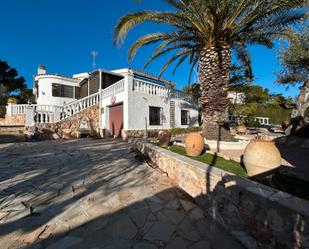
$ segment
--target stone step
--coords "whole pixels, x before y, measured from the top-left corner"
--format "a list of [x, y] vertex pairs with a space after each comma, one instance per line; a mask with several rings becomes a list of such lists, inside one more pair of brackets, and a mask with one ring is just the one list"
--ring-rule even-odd
[[23, 142], [25, 141], [24, 130], [24, 126], [0, 126], [0, 144], [5, 143]]
[[24, 133], [24, 126], [0, 126], [0, 135], [20, 135]]

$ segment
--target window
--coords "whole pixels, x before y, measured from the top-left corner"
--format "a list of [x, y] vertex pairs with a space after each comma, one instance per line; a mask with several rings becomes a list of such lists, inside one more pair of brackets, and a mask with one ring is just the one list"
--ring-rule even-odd
[[52, 86], [52, 96], [56, 97], [60, 97], [73, 98], [73, 86], [69, 86], [60, 84], [53, 83]]
[[188, 125], [189, 123], [189, 111], [185, 110], [181, 110], [181, 125]]
[[80, 99], [81, 93], [81, 88], [79, 87], [75, 87], [75, 97], [76, 99]]
[[156, 107], [150, 106], [149, 109], [149, 124], [152, 125], [161, 125], [161, 109], [160, 107]]

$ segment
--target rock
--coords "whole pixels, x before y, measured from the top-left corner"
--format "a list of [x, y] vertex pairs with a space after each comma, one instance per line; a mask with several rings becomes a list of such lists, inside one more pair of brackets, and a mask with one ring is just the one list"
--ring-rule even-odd
[[59, 135], [55, 133], [53, 133], [52, 136], [52, 138], [56, 140], [60, 139]]

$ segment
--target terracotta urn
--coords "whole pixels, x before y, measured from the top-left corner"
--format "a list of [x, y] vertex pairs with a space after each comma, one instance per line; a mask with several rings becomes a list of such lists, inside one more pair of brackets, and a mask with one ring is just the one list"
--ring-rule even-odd
[[238, 124], [237, 129], [237, 133], [241, 134], [245, 134], [247, 130], [246, 126], [243, 124]]
[[171, 132], [167, 130], [161, 130], [158, 132], [158, 136], [159, 144], [161, 147], [167, 147], [169, 145], [171, 138]]
[[285, 120], [283, 122], [282, 120], [281, 126], [283, 130], [285, 130], [289, 127], [290, 123], [289, 121]]
[[266, 140], [254, 139], [247, 145], [244, 152], [243, 161], [245, 165], [247, 172], [249, 176], [254, 176], [280, 167], [281, 163], [281, 155], [275, 144], [274, 140]]
[[12, 97], [9, 97], [7, 101], [7, 103], [14, 104], [18, 103], [17, 102], [16, 98]]
[[186, 154], [189, 156], [197, 156], [201, 155], [204, 149], [204, 139], [202, 135], [198, 133], [190, 133], [186, 135], [185, 140], [185, 144]]

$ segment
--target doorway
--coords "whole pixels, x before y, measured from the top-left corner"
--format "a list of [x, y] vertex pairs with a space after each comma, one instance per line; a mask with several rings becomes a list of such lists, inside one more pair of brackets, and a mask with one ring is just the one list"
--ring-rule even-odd
[[110, 135], [113, 137], [120, 137], [121, 135], [121, 131], [123, 128], [123, 103], [119, 103], [121, 104], [114, 105], [109, 107], [109, 127]]

